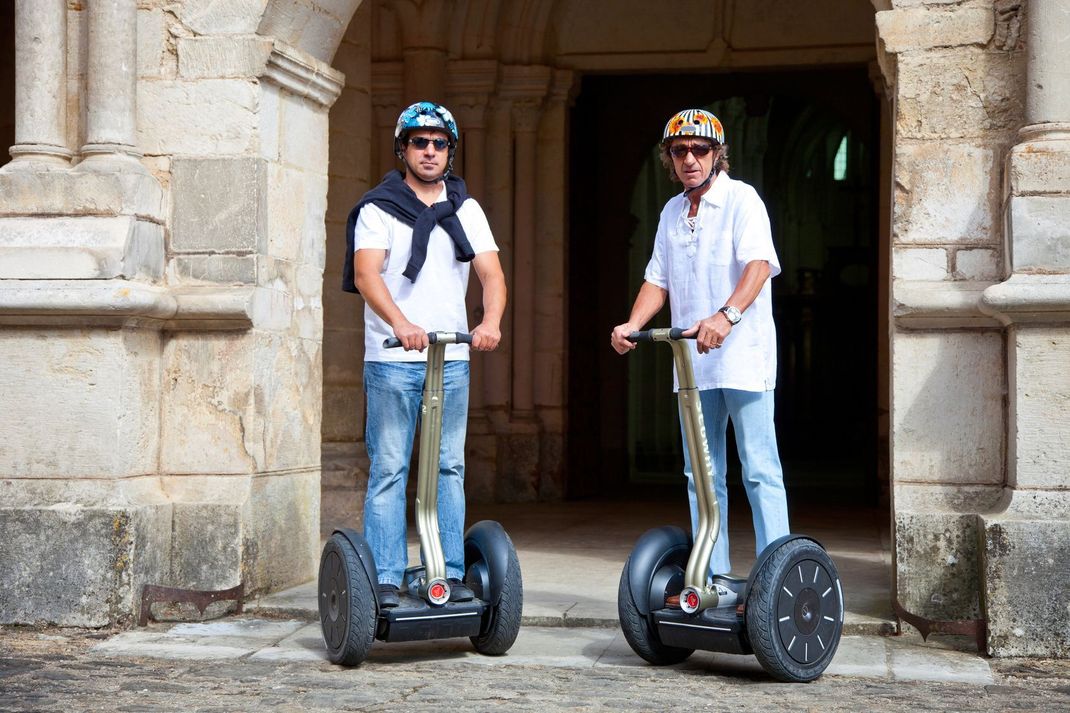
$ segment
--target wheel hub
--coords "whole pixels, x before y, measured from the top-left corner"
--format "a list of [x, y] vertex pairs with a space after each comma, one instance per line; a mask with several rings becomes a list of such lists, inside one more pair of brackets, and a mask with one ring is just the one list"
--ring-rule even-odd
[[816, 561], [807, 559], [798, 562], [782, 577], [777, 597], [777, 630], [784, 648], [790, 657], [800, 664], [812, 664], [823, 655], [832, 641], [838, 626], [841, 605], [839, 589], [827, 569]]

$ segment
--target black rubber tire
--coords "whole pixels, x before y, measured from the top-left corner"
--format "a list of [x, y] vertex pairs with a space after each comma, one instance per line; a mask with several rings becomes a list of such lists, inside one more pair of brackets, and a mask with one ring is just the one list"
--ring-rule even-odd
[[628, 574], [631, 562], [630, 556], [622, 572], [618, 590], [618, 615], [623, 634], [634, 652], [653, 665], [670, 665], [684, 661], [693, 653], [693, 649], [674, 647], [664, 645], [651, 625], [650, 620], [639, 611], [633, 599], [628, 580]]
[[521, 570], [515, 548], [510, 538], [502, 531], [508, 544], [509, 554], [507, 572], [502, 586], [501, 595], [498, 605], [494, 607], [491, 613], [491, 625], [485, 633], [470, 638], [477, 652], [491, 656], [503, 655], [510, 649], [518, 636], [521, 624], [523, 604], [523, 586]]
[[367, 658], [373, 641], [377, 620], [375, 595], [355, 549], [346, 537], [335, 533], [325, 546], [321, 558], [318, 583], [318, 592], [321, 629], [331, 663], [356, 667]]
[[819, 544], [807, 538], [786, 541], [767, 559], [754, 577], [746, 599], [745, 614], [748, 637], [755, 656], [766, 671], [777, 680], [788, 682], [806, 682], [816, 680], [832, 661], [842, 633], [843, 599], [837, 570], [833, 561]]

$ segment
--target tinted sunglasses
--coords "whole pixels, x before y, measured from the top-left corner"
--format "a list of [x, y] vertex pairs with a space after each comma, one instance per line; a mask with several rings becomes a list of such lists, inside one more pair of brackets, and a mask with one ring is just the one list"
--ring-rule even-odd
[[699, 143], [688, 145], [675, 145], [669, 148], [669, 153], [675, 158], [684, 158], [690, 152], [697, 158], [703, 157], [710, 153], [714, 148], [712, 144], [706, 143]]
[[407, 144], [412, 146], [420, 150], [426, 149], [429, 144], [432, 144], [437, 151], [445, 151], [449, 146], [449, 140], [442, 138], [412, 137], [407, 140]]

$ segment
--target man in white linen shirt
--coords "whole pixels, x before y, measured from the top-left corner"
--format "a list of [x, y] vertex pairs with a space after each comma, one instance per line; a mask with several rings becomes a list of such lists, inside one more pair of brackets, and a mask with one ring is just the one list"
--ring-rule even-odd
[[[685, 192], [669, 200], [661, 213], [653, 252], [628, 321], [612, 329], [611, 344], [618, 353], [625, 354], [637, 346], [626, 339], [627, 335], [642, 328], [669, 300], [673, 326], [686, 327], [685, 336], [696, 336], [692, 357], [713, 468], [714, 485], [722, 516], [710, 567], [712, 574], [730, 573], [726, 473], [726, 435], [728, 419], [733, 422], [743, 479], [752, 512], [758, 554], [773, 541], [789, 533], [787, 505], [773, 419], [776, 370], [776, 340], [771, 308], [770, 279], [780, 273], [765, 205], [752, 187], [729, 177], [724, 134], [720, 121], [710, 112], [691, 108], [674, 115], [663, 130], [662, 159], [673, 179], [682, 183]], [[697, 503], [688, 449], [683, 448], [693, 530], [697, 531]]]

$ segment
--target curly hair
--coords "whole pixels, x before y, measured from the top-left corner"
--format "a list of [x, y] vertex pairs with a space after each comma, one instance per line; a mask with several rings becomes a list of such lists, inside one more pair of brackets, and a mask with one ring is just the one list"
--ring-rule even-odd
[[[727, 144], [720, 144], [713, 142], [715, 155], [714, 162], [714, 167], [717, 172], [729, 172], [728, 149]], [[673, 182], [679, 182], [672, 157], [669, 151], [672, 142], [668, 141], [662, 145], [659, 154], [662, 164], [668, 170], [669, 179]]]

